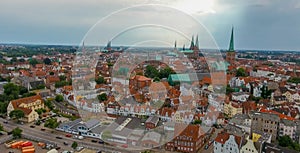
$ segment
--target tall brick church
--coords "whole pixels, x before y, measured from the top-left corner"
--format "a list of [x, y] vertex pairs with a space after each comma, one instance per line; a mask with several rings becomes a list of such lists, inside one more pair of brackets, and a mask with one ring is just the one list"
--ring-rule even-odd
[[234, 30], [232, 26], [231, 36], [230, 40], [229, 49], [226, 53], [226, 61], [232, 66], [236, 65], [235, 64], [235, 57], [236, 53], [234, 49], [234, 37], [233, 33], [235, 32], [233, 32]]

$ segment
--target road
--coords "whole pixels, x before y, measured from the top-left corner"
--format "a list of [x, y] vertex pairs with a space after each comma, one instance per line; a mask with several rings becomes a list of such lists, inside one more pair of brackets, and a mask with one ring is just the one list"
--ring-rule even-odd
[[[17, 124], [11, 121], [10, 121], [6, 124], [2, 124], [4, 128], [5, 129], [9, 131], [17, 127], [18, 127], [23, 130], [22, 134], [27, 137], [32, 137], [45, 142], [56, 144], [59, 146], [63, 146], [63, 143], [66, 142], [70, 145], [74, 142], [77, 142], [79, 146], [83, 146], [83, 147], [95, 150], [100, 150], [106, 152], [120, 152], [129, 153], [134, 152], [129, 150], [118, 148], [117, 147], [103, 144], [95, 143], [91, 142], [92, 138], [86, 138], [82, 140], [75, 139], [66, 137], [65, 136], [66, 133], [46, 128], [45, 132], [40, 129], [45, 127], [36, 126], [35, 128], [30, 128], [29, 125], [23, 125]], [[0, 117], [0, 122], [4, 122], [6, 120], [1, 118]], [[63, 138], [62, 139], [58, 139], [55, 137], [59, 136]], [[53, 133], [50, 131], [54, 131]]]

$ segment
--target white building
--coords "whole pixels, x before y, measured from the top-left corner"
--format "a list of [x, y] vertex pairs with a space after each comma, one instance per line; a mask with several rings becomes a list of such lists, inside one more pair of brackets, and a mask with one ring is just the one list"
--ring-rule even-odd
[[296, 136], [296, 131], [297, 126], [295, 122], [290, 120], [282, 119], [281, 118], [279, 125], [279, 136], [281, 136], [288, 135], [291, 139], [295, 140]]
[[224, 133], [219, 133], [214, 142], [214, 153], [239, 153], [242, 142], [242, 138], [238, 136], [233, 135], [228, 133], [222, 132]]

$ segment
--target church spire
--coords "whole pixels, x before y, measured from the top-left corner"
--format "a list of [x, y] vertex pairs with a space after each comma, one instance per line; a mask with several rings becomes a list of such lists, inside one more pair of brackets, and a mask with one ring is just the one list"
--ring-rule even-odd
[[177, 47], [177, 43], [175, 39], [174, 48], [175, 50]]
[[194, 47], [194, 36], [193, 34], [191, 42], [190, 49], [193, 49]]
[[234, 51], [234, 27], [232, 27], [231, 36], [230, 41], [229, 50], [227, 51]]
[[197, 49], [201, 48], [199, 46], [198, 35], [197, 33], [196, 39], [195, 46]]

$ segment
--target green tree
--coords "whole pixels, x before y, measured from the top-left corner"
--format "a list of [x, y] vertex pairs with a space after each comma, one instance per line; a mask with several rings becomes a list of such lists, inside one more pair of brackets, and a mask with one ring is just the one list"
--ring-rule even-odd
[[[5, 114], [7, 112], [8, 102], [0, 102], [0, 112], [1, 114]], [[0, 94], [0, 96], [1, 96], [1, 95]]]
[[4, 89], [4, 93], [9, 96], [10, 96], [12, 97], [10, 98], [17, 99], [19, 95], [19, 87], [16, 85], [12, 83], [7, 83], [9, 84], [5, 84], [3, 87]]
[[25, 59], [23, 58], [21, 58], [17, 61], [21, 62], [25, 62]]
[[170, 74], [175, 74], [175, 71], [172, 71], [174, 70], [169, 67], [167, 67], [165, 68], [160, 70], [159, 73], [160, 74], [158, 74], [160, 79], [164, 78], [168, 78]]
[[34, 110], [40, 115], [41, 115], [41, 114], [46, 112], [46, 109], [41, 108], [39, 109]]
[[246, 77], [247, 75], [246, 71], [242, 68], [239, 68], [236, 73], [236, 77]]
[[55, 109], [54, 108], [54, 106], [51, 100], [45, 100], [44, 105], [45, 103], [45, 107], [46, 106], [51, 110]]
[[78, 147], [78, 143], [74, 141], [71, 146], [74, 150], [75, 149]]
[[11, 118], [14, 118], [18, 120], [24, 117], [25, 115], [23, 111], [21, 110], [14, 110], [10, 112], [9, 115]]
[[44, 126], [49, 128], [56, 129], [54, 128], [58, 127], [59, 123], [58, 123], [56, 118], [51, 118], [47, 120], [46, 119]]
[[52, 72], [49, 72], [49, 75], [54, 75], [54, 72], [50, 71]]
[[103, 93], [97, 96], [97, 97], [100, 102], [105, 101], [108, 99], [107, 94], [105, 93]]
[[22, 130], [18, 127], [12, 130], [12, 134], [14, 138], [21, 138], [22, 132]]
[[47, 58], [46, 57], [43, 61], [46, 65], [50, 65], [51, 63], [51, 59]]
[[287, 80], [287, 81], [292, 83], [296, 83], [296, 84], [300, 83], [300, 77], [292, 77]]
[[202, 124], [202, 120], [196, 120], [192, 123], [195, 124]]
[[152, 80], [155, 82], [159, 82], [160, 80], [160, 78], [158, 77], [156, 77]]
[[60, 75], [59, 77], [60, 81], [66, 81], [66, 76], [64, 75]]
[[102, 84], [106, 82], [105, 81], [104, 77], [100, 76], [96, 79], [95, 78], [95, 82], [98, 84]]
[[147, 65], [146, 67], [145, 74], [146, 77], [153, 78], [158, 77], [159, 72], [155, 67], [151, 65]]
[[38, 59], [31, 59], [30, 58], [29, 63], [34, 66], [37, 64], [38, 64], [40, 63], [36, 60]]
[[64, 99], [65, 98], [61, 95], [56, 95], [55, 100], [58, 102], [62, 102]]
[[4, 128], [2, 124], [0, 124], [0, 131], [4, 131]]
[[28, 97], [35, 96], [37, 94], [33, 92], [28, 92], [30, 93], [26, 93], [21, 96], [24, 97]]
[[280, 146], [285, 147], [286, 147], [290, 146], [293, 142], [291, 138], [289, 136], [285, 135], [286, 136], [279, 137], [278, 141]]

